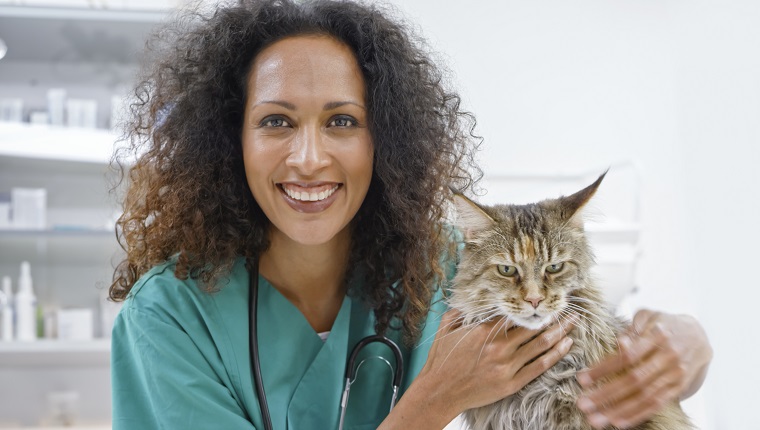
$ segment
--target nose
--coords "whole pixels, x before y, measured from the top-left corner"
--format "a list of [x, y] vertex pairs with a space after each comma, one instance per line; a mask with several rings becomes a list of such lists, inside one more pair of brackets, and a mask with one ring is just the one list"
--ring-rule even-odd
[[326, 150], [319, 126], [304, 126], [299, 129], [291, 144], [290, 153], [286, 161], [287, 166], [297, 169], [300, 174], [306, 176], [312, 175], [330, 164], [330, 158]]
[[527, 302], [531, 303], [534, 308], [534, 309], [538, 307], [540, 303], [544, 300], [544, 296], [529, 296], [524, 299]]

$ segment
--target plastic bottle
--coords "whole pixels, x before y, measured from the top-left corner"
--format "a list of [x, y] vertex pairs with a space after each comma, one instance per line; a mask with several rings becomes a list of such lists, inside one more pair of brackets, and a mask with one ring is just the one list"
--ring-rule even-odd
[[2, 289], [0, 292], [0, 340], [5, 341], [12, 341], [14, 337], [14, 317], [13, 313], [14, 309], [13, 304], [13, 295], [11, 287], [11, 277], [5, 276], [2, 280]]
[[16, 338], [20, 341], [32, 341], [36, 340], [37, 328], [37, 318], [36, 299], [32, 287], [32, 282], [30, 266], [29, 262], [25, 261], [21, 263], [21, 274], [19, 278], [19, 290], [15, 298], [16, 326]]

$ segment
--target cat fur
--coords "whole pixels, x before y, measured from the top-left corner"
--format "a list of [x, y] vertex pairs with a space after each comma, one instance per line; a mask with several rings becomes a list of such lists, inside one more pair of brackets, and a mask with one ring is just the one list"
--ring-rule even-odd
[[[572, 195], [526, 205], [480, 206], [458, 193], [454, 197], [458, 217], [457, 226], [464, 233], [465, 245], [449, 297], [449, 305], [463, 313], [464, 325], [477, 324], [485, 320], [507, 318], [515, 324], [534, 329], [567, 319], [569, 309], [579, 314], [580, 320], [568, 334], [574, 342], [568, 354], [550, 369], [516, 393], [490, 405], [466, 411], [463, 418], [472, 430], [593, 430], [575, 403], [582, 389], [576, 380], [576, 373], [593, 365], [617, 350], [616, 335], [624, 330], [628, 323], [612, 314], [605, 303], [601, 292], [595, 285], [590, 273], [594, 258], [584, 231], [581, 209], [595, 193], [605, 175], [603, 174], [591, 185]], [[665, 406], [659, 414], [632, 430], [690, 430], [694, 428], [675, 401]], [[520, 274], [514, 279], [507, 279], [496, 270], [498, 264], [516, 266]], [[541, 294], [545, 297], [536, 309], [525, 299], [527, 294]], [[563, 262], [562, 271], [552, 275], [545, 272], [546, 265]]]

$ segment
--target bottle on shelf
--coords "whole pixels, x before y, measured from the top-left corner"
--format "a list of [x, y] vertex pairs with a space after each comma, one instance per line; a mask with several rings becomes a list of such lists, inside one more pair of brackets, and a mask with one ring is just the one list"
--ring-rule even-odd
[[14, 318], [13, 295], [11, 287], [11, 278], [8, 276], [4, 276], [2, 280], [2, 290], [0, 290], [0, 340], [8, 342], [13, 340], [14, 336]]
[[33, 291], [32, 284], [31, 271], [29, 262], [25, 261], [21, 263], [21, 274], [19, 278], [19, 289], [15, 299], [16, 325], [16, 339], [19, 341], [34, 341], [37, 337], [37, 302]]

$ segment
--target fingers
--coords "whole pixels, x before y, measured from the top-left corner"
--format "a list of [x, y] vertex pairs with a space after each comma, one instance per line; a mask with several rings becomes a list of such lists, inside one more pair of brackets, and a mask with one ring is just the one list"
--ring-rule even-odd
[[597, 429], [603, 429], [611, 424], [618, 428], [625, 429], [641, 424], [659, 412], [667, 403], [671, 402], [677, 397], [679, 389], [674, 383], [669, 385], [663, 380], [656, 380], [646, 390], [631, 396], [610, 408], [596, 411], [589, 413], [587, 419], [592, 426]]
[[586, 393], [583, 398], [579, 399], [579, 406], [584, 405], [586, 410], [590, 411], [594, 409], [592, 405], [601, 405], [602, 410], [607, 405], [613, 405], [631, 396], [640, 391], [647, 391], [649, 386], [654, 383], [661, 380], [669, 365], [664, 358], [658, 355], [649, 355], [639, 366], [635, 367], [602, 385], [596, 387]]
[[577, 377], [578, 381], [584, 388], [592, 386], [597, 380], [603, 377], [621, 372], [625, 369], [640, 361], [653, 352], [657, 347], [655, 342], [648, 341], [643, 338], [637, 338], [637, 342], [633, 342], [630, 337], [624, 335], [619, 337], [618, 341], [619, 347], [619, 352], [608, 357], [603, 360], [597, 365], [586, 371], [578, 373]]
[[427, 361], [418, 378], [436, 381], [432, 385], [449, 394], [468, 409], [492, 403], [516, 392], [558, 362], [571, 349], [572, 341], [565, 336], [574, 326], [574, 321], [565, 318], [561, 324], [557, 323], [541, 331], [512, 326], [506, 318], [471, 325], [463, 325], [460, 312], [448, 311], [442, 317], [439, 330], [429, 352]]
[[578, 407], [587, 414], [588, 421], [594, 428], [601, 429], [611, 424], [621, 428], [626, 428], [640, 423], [653, 416], [665, 403], [675, 400], [680, 392], [684, 371], [681, 365], [678, 353], [670, 346], [670, 336], [655, 325], [646, 337], [639, 337], [633, 341], [626, 336], [621, 336], [619, 353], [590, 370], [578, 375], [578, 380], [584, 389], [584, 394], [578, 401]]
[[544, 353], [551, 348], [557, 345], [557, 343], [565, 339], [567, 334], [574, 326], [567, 324], [556, 324], [546, 329], [546, 330], [520, 347], [515, 353], [515, 357], [518, 361], [526, 363]]
[[564, 337], [558, 342], [542, 355], [520, 369], [515, 375], [513, 379], [514, 388], [511, 394], [517, 391], [542, 374], [553, 366], [568, 353], [573, 343], [572, 339], [568, 337]]
[[638, 336], [646, 334], [650, 331], [657, 320], [658, 312], [653, 311], [645, 309], [642, 309], [637, 312], [634, 317], [632, 323], [630, 327], [628, 327], [628, 332]]

